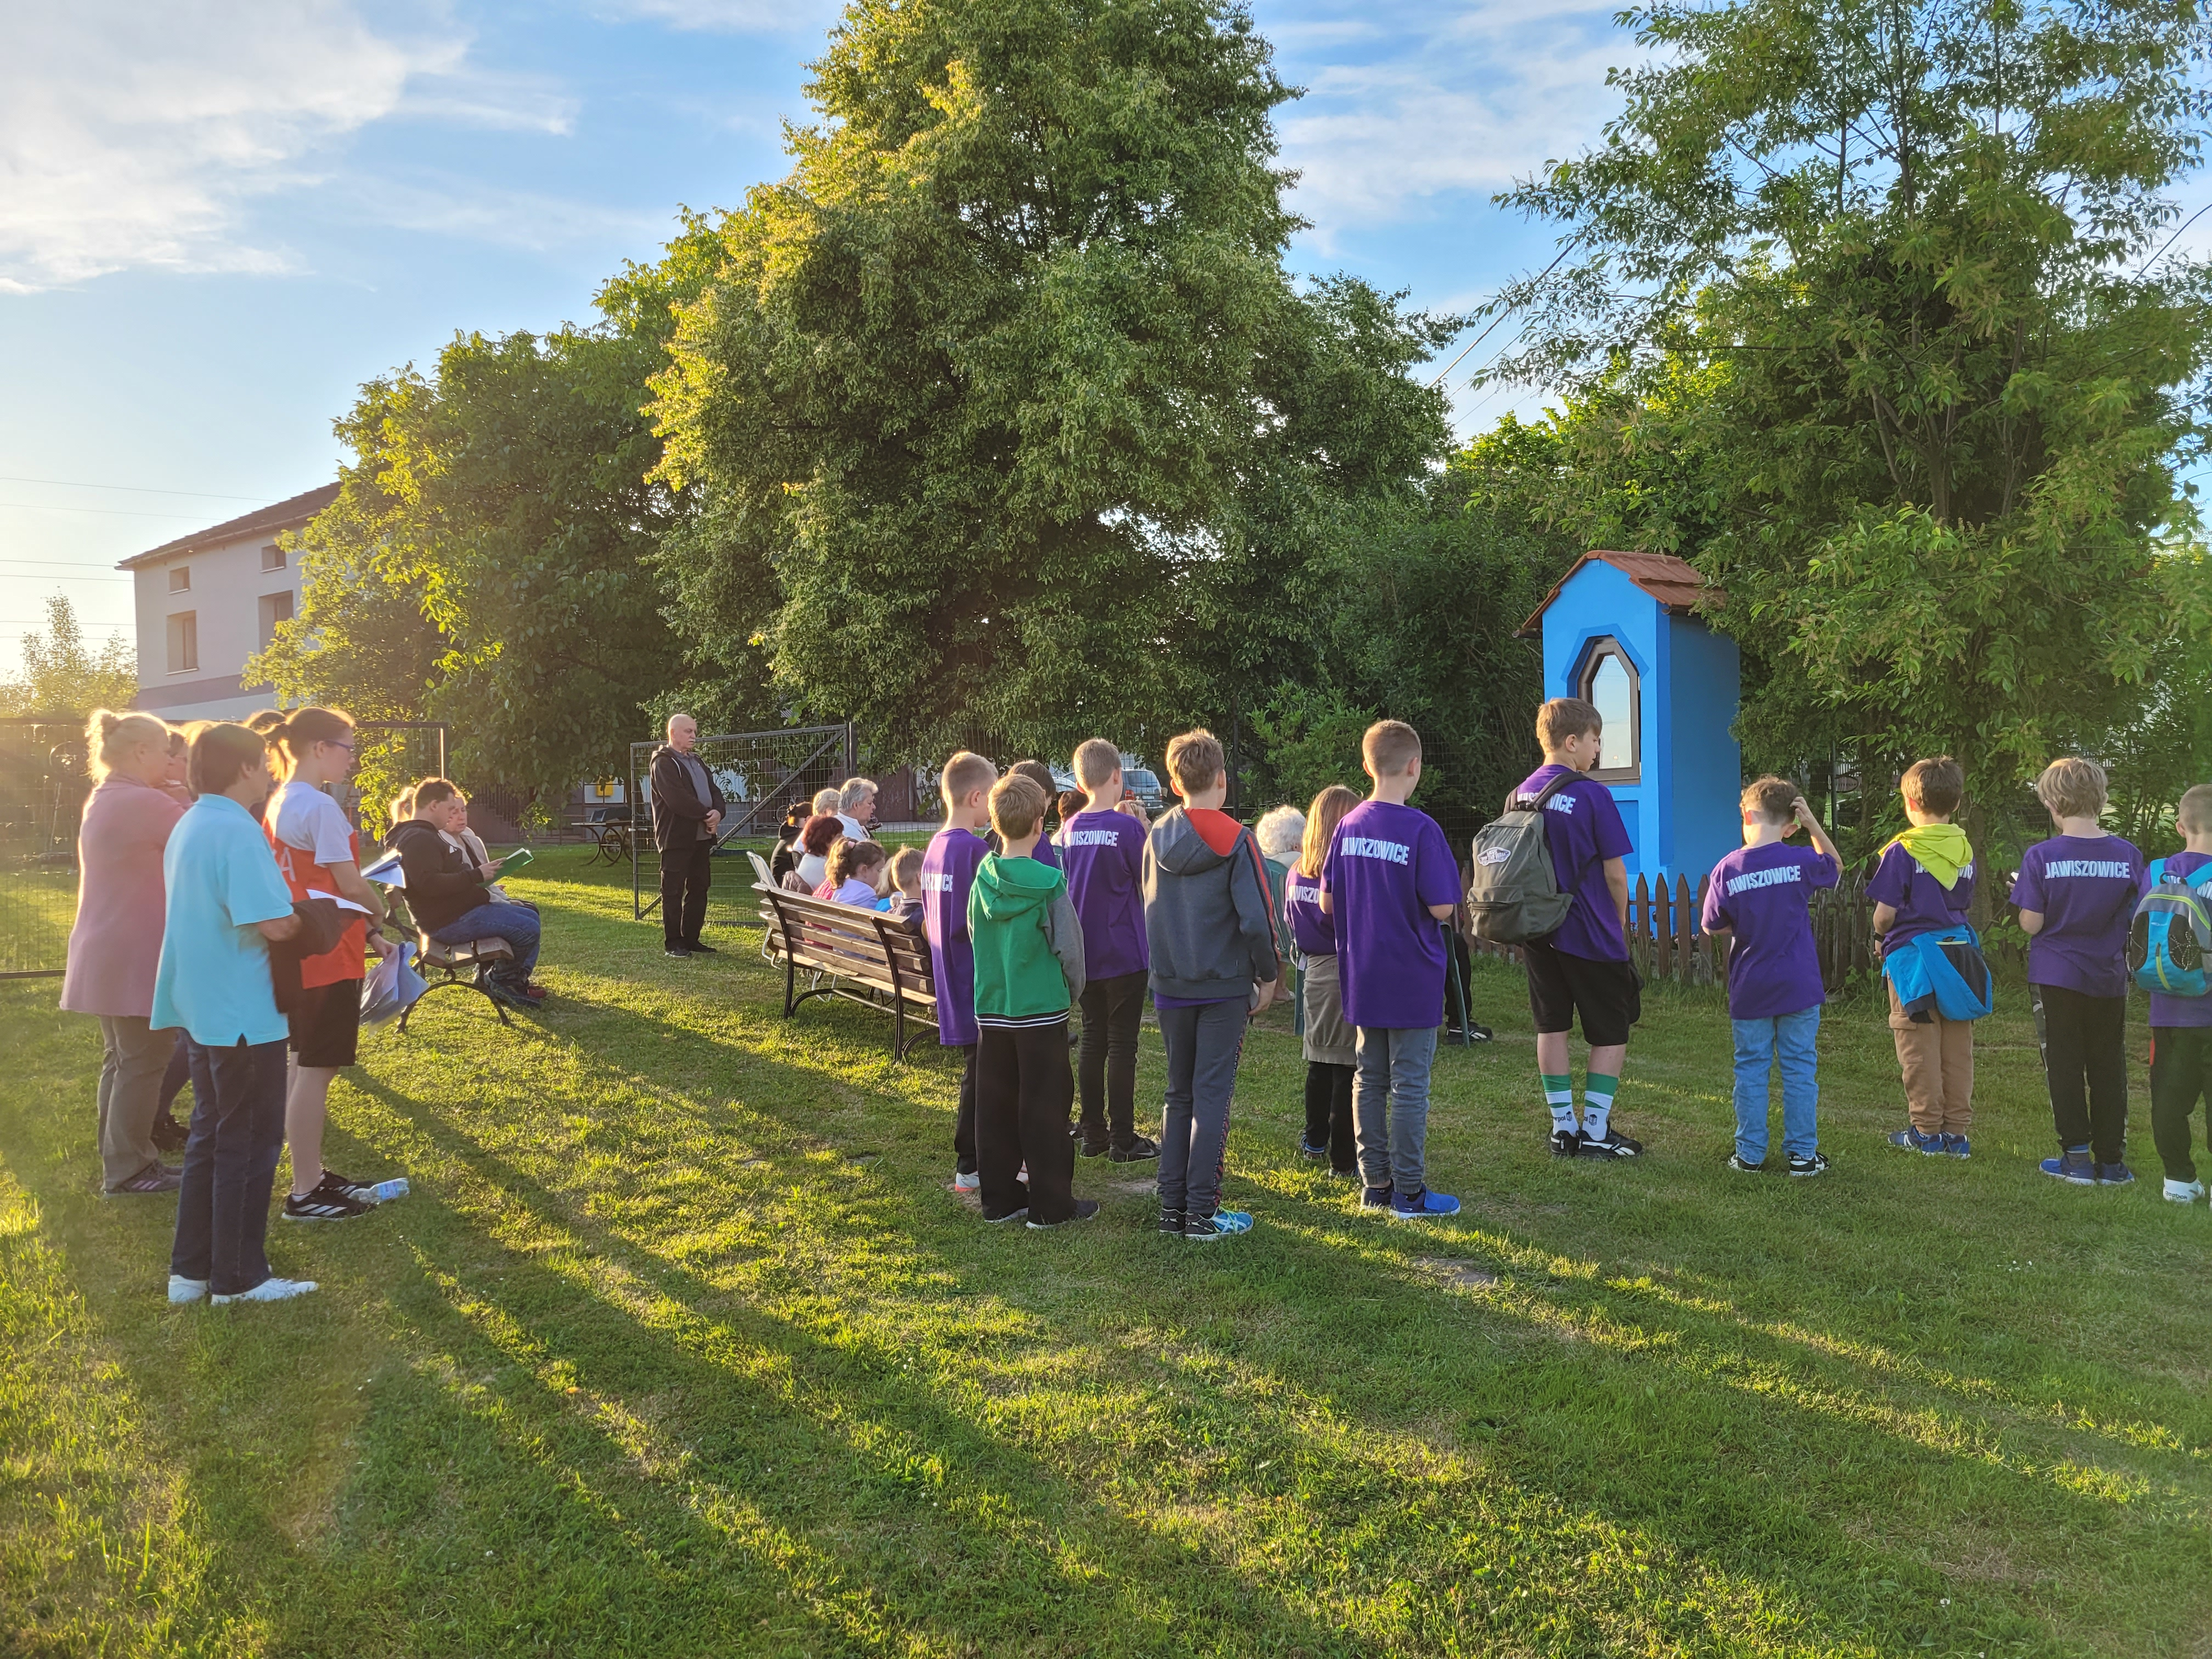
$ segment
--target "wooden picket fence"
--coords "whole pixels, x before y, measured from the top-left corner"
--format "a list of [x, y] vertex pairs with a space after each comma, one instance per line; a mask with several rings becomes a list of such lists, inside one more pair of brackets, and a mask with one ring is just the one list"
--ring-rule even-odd
[[[1714, 939], [1697, 929], [1710, 878], [1701, 877], [1693, 893], [1686, 878], [1678, 876], [1671, 885], [1639, 875], [1631, 895], [1627, 933], [1632, 958], [1644, 980], [1670, 979], [1682, 984], [1723, 983], [1729, 939]], [[1812, 927], [1825, 986], [1831, 994], [1842, 990], [1853, 974], [1875, 971], [1880, 957], [1872, 927], [1873, 904], [1866, 898], [1863, 879], [1847, 875], [1837, 888], [1814, 893], [1811, 903]], [[1521, 949], [1468, 938], [1472, 951], [1519, 964]]]

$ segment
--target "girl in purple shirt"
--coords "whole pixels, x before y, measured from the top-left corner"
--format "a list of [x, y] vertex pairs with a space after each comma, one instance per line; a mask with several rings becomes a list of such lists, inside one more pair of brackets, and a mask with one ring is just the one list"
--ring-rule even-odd
[[1343, 1015], [1334, 920], [1321, 906], [1321, 873], [1324, 859], [1340, 822], [1359, 801], [1352, 790], [1332, 784], [1317, 793], [1308, 811], [1297, 860], [1287, 874], [1284, 909], [1297, 955], [1304, 1022], [1304, 1052], [1306, 1061], [1305, 1127], [1298, 1151], [1309, 1159], [1329, 1158], [1333, 1175], [1348, 1178], [1358, 1172], [1352, 1113], [1356, 1054], [1354, 1034]]

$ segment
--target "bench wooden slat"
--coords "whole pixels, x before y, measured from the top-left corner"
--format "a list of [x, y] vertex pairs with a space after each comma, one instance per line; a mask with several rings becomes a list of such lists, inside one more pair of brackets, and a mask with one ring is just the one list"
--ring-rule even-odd
[[[770, 960], [781, 959], [787, 973], [785, 1017], [792, 1017], [799, 1003], [815, 996], [835, 995], [878, 1006], [883, 1006], [852, 987], [888, 995], [894, 1022], [894, 1055], [902, 1060], [910, 1043], [904, 1032], [909, 1009], [918, 1022], [934, 1027], [937, 1004], [926, 943], [896, 928], [885, 914], [756, 884]], [[795, 975], [801, 969], [830, 976], [831, 983], [798, 993]]]

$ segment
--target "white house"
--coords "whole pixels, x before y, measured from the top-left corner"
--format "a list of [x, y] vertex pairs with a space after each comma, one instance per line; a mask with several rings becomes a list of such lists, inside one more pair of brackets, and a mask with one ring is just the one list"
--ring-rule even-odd
[[136, 706], [175, 723], [200, 719], [237, 719], [273, 701], [266, 688], [249, 693], [241, 687], [240, 672], [247, 659], [270, 641], [277, 623], [292, 618], [299, 604], [299, 577], [291, 558], [276, 543], [280, 533], [303, 526], [337, 497], [339, 486], [333, 483], [139, 554], [118, 566], [134, 577], [139, 687]]

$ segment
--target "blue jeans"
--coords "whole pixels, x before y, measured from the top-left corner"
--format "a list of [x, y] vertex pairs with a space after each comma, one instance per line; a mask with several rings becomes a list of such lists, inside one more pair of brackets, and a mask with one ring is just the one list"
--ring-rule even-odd
[[216, 1048], [192, 1042], [189, 1046], [194, 1103], [185, 1152], [170, 1271], [183, 1278], [207, 1281], [213, 1295], [232, 1295], [252, 1290], [272, 1275], [264, 1249], [274, 1176], [284, 1139], [288, 1043], [283, 1040]]
[[1425, 1191], [1425, 1155], [1431, 1074], [1437, 1047], [1436, 1029], [1396, 1029], [1362, 1026], [1356, 1028], [1353, 1114], [1358, 1156], [1364, 1183], [1370, 1188], [1394, 1188], [1398, 1197], [1411, 1201]]
[[1822, 1009], [1817, 1006], [1778, 1018], [1731, 1020], [1735, 1053], [1734, 1101], [1736, 1116], [1735, 1152], [1747, 1163], [1763, 1163], [1768, 1148], [1769, 1069], [1778, 1061], [1783, 1085], [1784, 1150], [1789, 1156], [1809, 1158], [1817, 1151], [1817, 1064], [1815, 1042]]
[[538, 912], [527, 907], [513, 903], [492, 902], [479, 906], [445, 926], [429, 932], [429, 937], [440, 944], [459, 945], [481, 938], [499, 938], [509, 945], [514, 953], [510, 960], [492, 964], [486, 977], [505, 988], [520, 992], [527, 983], [539, 953], [540, 922]]

